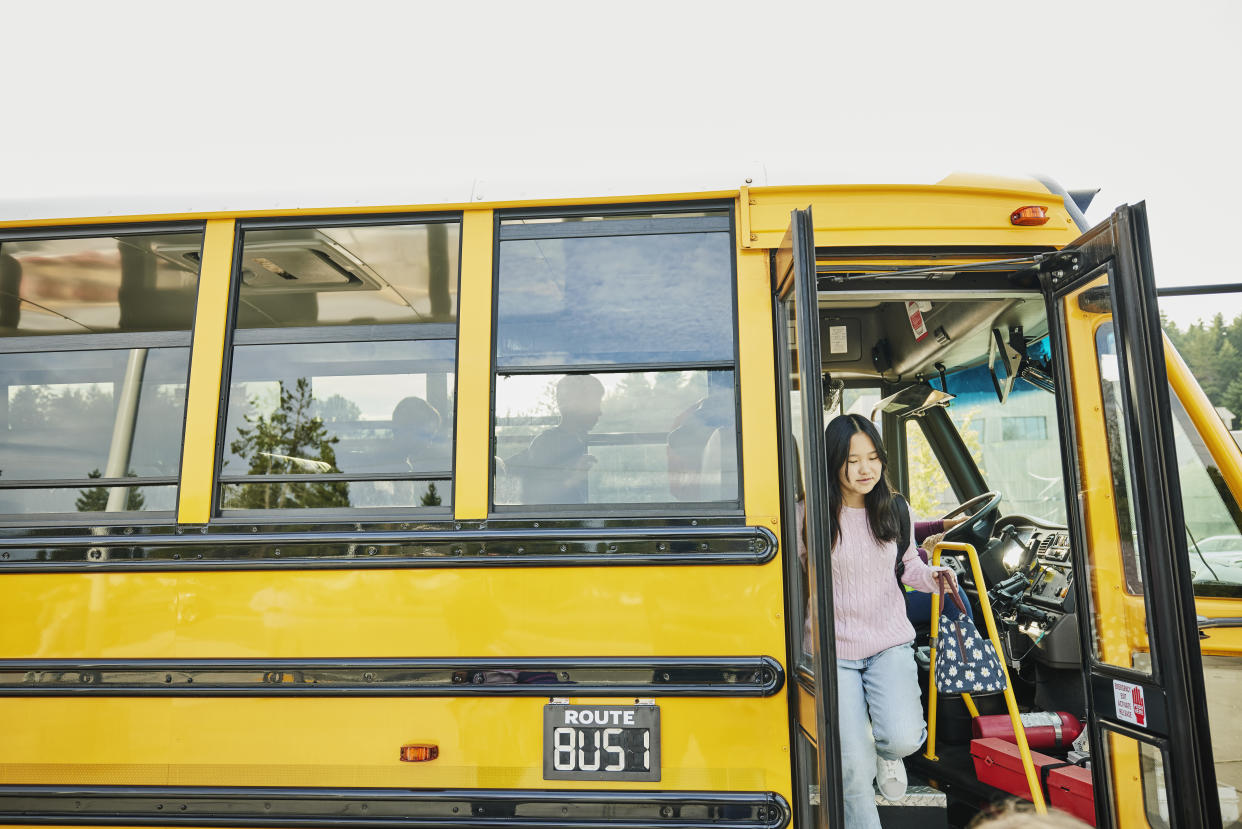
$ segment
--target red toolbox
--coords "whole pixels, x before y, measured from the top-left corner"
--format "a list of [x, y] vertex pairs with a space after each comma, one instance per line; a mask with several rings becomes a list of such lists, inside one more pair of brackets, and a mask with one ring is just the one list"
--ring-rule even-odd
[[1049, 770], [1046, 786], [1050, 805], [1068, 813], [1093, 826], [1095, 825], [1095, 808], [1093, 794], [1092, 774], [1090, 770], [1076, 765], [1071, 765]]
[[[971, 741], [970, 749], [977, 778], [982, 782], [1028, 800], [1032, 800], [1018, 745], [999, 738], [979, 738]], [[1031, 757], [1038, 781], [1043, 766], [1063, 762], [1055, 758], [1032, 751]]]

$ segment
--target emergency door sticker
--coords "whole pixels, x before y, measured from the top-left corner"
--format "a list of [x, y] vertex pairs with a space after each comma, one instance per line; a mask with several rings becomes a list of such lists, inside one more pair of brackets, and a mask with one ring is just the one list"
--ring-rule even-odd
[[916, 341], [920, 341], [927, 336], [927, 329], [923, 317], [923, 303], [912, 301], [906, 301], [906, 307], [910, 324]]
[[1143, 688], [1139, 685], [1117, 680], [1113, 680], [1116, 714], [1118, 719], [1140, 726], [1146, 727], [1146, 715]]

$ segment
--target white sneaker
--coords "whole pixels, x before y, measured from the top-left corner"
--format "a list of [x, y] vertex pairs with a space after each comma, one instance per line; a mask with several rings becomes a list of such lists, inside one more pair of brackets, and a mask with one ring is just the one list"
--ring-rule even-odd
[[877, 755], [877, 764], [876, 783], [880, 793], [884, 798], [892, 802], [900, 801], [904, 797], [907, 787], [907, 774], [902, 759], [890, 760]]

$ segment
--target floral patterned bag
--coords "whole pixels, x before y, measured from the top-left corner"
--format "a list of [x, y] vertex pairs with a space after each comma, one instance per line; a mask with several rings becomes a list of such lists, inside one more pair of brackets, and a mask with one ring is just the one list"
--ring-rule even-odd
[[[938, 642], [931, 643], [935, 649], [935, 680], [938, 693], [946, 695], [979, 694], [1003, 691], [1006, 686], [1006, 678], [993, 645], [987, 637], [980, 635], [955, 588], [946, 590], [948, 579], [938, 579], [940, 586], [940, 613], [938, 625]], [[951, 612], [946, 602], [946, 595], [957, 607]]]

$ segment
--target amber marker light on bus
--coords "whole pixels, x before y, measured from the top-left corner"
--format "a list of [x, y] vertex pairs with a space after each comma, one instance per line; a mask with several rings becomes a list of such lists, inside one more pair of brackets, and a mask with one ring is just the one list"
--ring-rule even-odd
[[401, 747], [400, 752], [400, 760], [403, 762], [424, 762], [435, 760], [439, 755], [439, 749], [437, 745], [433, 744], [406, 744]]
[[1010, 223], [1016, 226], [1040, 226], [1046, 224], [1049, 218], [1047, 208], [1043, 206], [1023, 206], [1012, 212], [1010, 216]]

